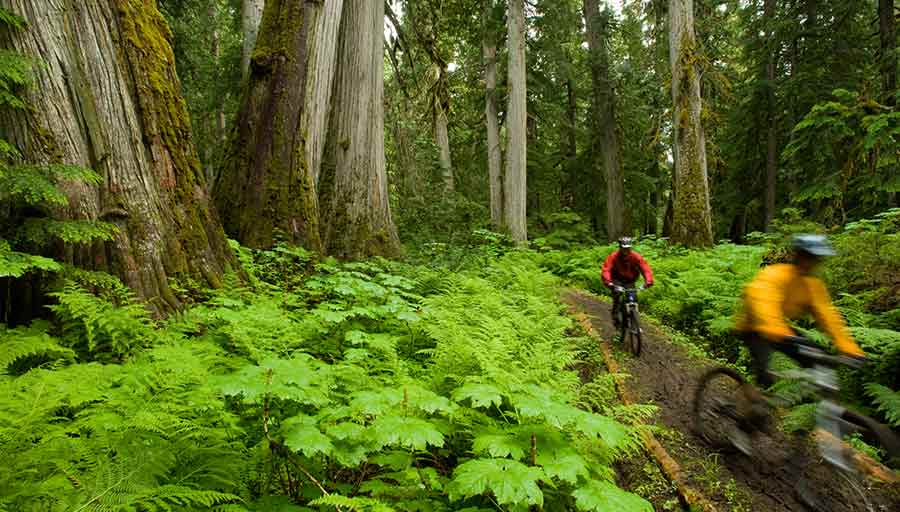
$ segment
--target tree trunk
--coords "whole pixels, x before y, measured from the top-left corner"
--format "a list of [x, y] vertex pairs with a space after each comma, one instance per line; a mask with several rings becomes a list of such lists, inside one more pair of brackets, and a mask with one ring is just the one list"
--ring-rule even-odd
[[439, 150], [439, 163], [443, 177], [445, 193], [450, 195], [454, 190], [454, 176], [451, 158], [447, 111], [449, 95], [447, 89], [446, 68], [441, 64], [434, 63], [433, 70], [435, 81], [433, 98], [434, 122], [434, 130], [435, 140]]
[[526, 168], [527, 150], [526, 145], [527, 119], [525, 49], [525, 33], [524, 0], [509, 0], [508, 7], [508, 99], [506, 123], [507, 129], [507, 151], [504, 195], [505, 205], [504, 212], [507, 226], [513, 239], [521, 244], [527, 240], [526, 209]]
[[561, 202], [564, 207], [568, 207], [574, 210], [581, 204], [578, 199], [579, 195], [578, 189], [579, 185], [578, 174], [576, 170], [577, 144], [576, 130], [577, 122], [577, 104], [574, 80], [570, 75], [566, 82], [567, 106], [563, 132], [561, 136], [563, 144], [563, 153], [565, 160], [565, 166], [564, 181], [561, 185], [562, 191]]
[[318, 183], [328, 127], [328, 119], [330, 111], [336, 63], [338, 35], [343, 7], [345, 0], [322, 0], [322, 5], [318, 12], [312, 33], [308, 38], [307, 92], [305, 105], [301, 119], [301, 133], [305, 134], [306, 144], [306, 161], [308, 169], [313, 178], [314, 183]]
[[496, 34], [491, 23], [491, 15], [493, 8], [493, 0], [485, 0], [484, 23], [483, 55], [485, 60], [485, 107], [487, 138], [487, 154], [490, 189], [490, 202], [492, 226], [497, 230], [501, 229], [503, 225], [503, 208], [502, 159], [496, 93], [497, 78], [496, 45]]
[[766, 136], [767, 140], [766, 163], [765, 223], [765, 230], [770, 232], [775, 213], [776, 203], [777, 157], [776, 134], [776, 109], [775, 86], [776, 44], [773, 40], [774, 34], [770, 26], [773, 22], [775, 6], [775, 0], [764, 0], [764, 8], [763, 19], [767, 26], [765, 31], [766, 61], [765, 67], [766, 95]]
[[671, 85], [674, 116], [673, 126], [675, 178], [672, 229], [671, 237], [673, 242], [693, 247], [713, 245], [704, 127], [702, 125], [702, 104], [700, 86], [700, 71], [695, 61], [697, 46], [694, 33], [693, 12], [693, 0], [669, 0], [669, 20], [670, 28], [669, 41], [672, 72]]
[[265, 0], [242, 0], [242, 25], [243, 37], [241, 67], [243, 77], [247, 77], [252, 56], [255, 46], [262, 18], [265, 5]]
[[329, 128], [322, 173], [319, 179], [323, 240], [330, 254], [345, 258], [363, 257], [373, 255], [394, 255], [399, 253], [399, 241], [390, 213], [384, 147], [384, 110], [383, 99], [384, 47], [383, 43], [384, 5], [383, 1], [351, 0], [343, 11], [339, 34], [338, 56]]
[[592, 157], [596, 158], [601, 155], [606, 185], [607, 201], [606, 229], [609, 240], [615, 240], [625, 234], [628, 228], [628, 213], [625, 207], [624, 196], [624, 177], [622, 171], [616, 129], [614, 89], [609, 72], [609, 57], [607, 43], [609, 36], [609, 11], [599, 11], [599, 0], [584, 0], [583, 5], [587, 40], [590, 56], [593, 89], [592, 116]]
[[206, 193], [204, 176], [191, 138], [190, 123], [175, 70], [169, 30], [152, 0], [83, 0], [76, 2], [41, 0], [0, 0], [0, 6], [27, 18], [32, 29], [5, 35], [7, 46], [43, 62], [34, 68], [34, 85], [28, 89], [29, 110], [2, 118], [3, 137], [17, 146], [27, 161], [39, 164], [63, 163], [93, 168], [105, 179], [99, 187], [78, 182], [64, 186], [70, 202], [61, 214], [67, 218], [96, 219], [115, 224], [120, 230], [113, 241], [67, 248], [67, 259], [78, 266], [114, 273], [159, 315], [177, 309], [182, 305], [170, 286], [170, 280], [219, 286], [222, 273], [236, 264]]
[[893, 106], [896, 102], [897, 76], [896, 31], [894, 8], [894, 0], [879, 0], [879, 23], [882, 87], [883, 103]]
[[313, 177], [306, 163], [306, 135], [300, 122], [305, 105], [308, 72], [307, 59], [311, 32], [323, 4], [312, 1], [269, 0], [266, 5], [249, 75], [245, 82], [241, 105], [218, 179], [214, 187], [214, 195], [226, 232], [246, 246], [262, 248], [272, 246], [279, 231], [292, 243], [301, 244], [313, 250], [321, 250], [318, 226], [318, 208]]

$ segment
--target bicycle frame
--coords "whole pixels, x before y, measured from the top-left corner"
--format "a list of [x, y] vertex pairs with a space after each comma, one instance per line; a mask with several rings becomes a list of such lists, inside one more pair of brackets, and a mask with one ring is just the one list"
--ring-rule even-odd
[[[814, 363], [811, 367], [772, 373], [780, 378], [799, 380], [811, 391], [821, 397], [816, 408], [816, 426], [832, 435], [831, 439], [843, 439], [843, 434], [852, 429], [841, 427], [853, 425], [842, 418], [846, 409], [834, 400], [840, 389], [836, 372], [834, 368], [824, 364]], [[854, 471], [853, 465], [844, 450], [837, 444], [823, 437], [818, 440], [819, 452], [827, 462], [843, 470]]]

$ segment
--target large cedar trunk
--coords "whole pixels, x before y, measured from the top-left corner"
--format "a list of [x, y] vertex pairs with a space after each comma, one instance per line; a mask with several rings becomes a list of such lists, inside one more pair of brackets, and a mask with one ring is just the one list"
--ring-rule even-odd
[[306, 135], [300, 123], [305, 104], [308, 72], [307, 60], [309, 40], [323, 4], [311, 1], [269, 0], [266, 5], [241, 104], [223, 163], [213, 190], [226, 232], [246, 246], [262, 248], [271, 246], [279, 232], [290, 242], [301, 244], [313, 250], [321, 250], [318, 226], [318, 208], [313, 175], [309, 170], [306, 159]]
[[576, 169], [577, 147], [576, 131], [577, 121], [577, 104], [574, 80], [570, 75], [566, 82], [566, 89], [567, 103], [566, 116], [561, 137], [565, 166], [564, 181], [560, 184], [561, 188], [560, 202], [562, 206], [576, 210], [580, 204], [579, 197], [579, 174]]
[[321, 0], [322, 6], [316, 18], [313, 33], [308, 37], [307, 94], [301, 120], [301, 133], [305, 134], [306, 146], [306, 163], [315, 183], [317, 183], [321, 170], [321, 165], [326, 139], [336, 63], [337, 40], [344, 0]]
[[497, 80], [496, 41], [496, 34], [490, 20], [493, 6], [493, 0], [485, 0], [483, 52], [485, 63], [485, 109], [487, 136], [487, 154], [490, 190], [490, 202], [492, 226], [496, 229], [500, 229], [503, 225], [503, 201], [501, 161], [502, 157], [501, 152], [496, 91]]
[[249, 71], [250, 62], [257, 38], [265, 4], [265, 0], [242, 0], [242, 29], [243, 33], [241, 69], [244, 77], [246, 77]]
[[41, 164], [64, 163], [92, 168], [104, 177], [103, 185], [68, 184], [69, 206], [59, 213], [66, 218], [97, 219], [115, 224], [120, 231], [113, 241], [65, 249], [66, 260], [86, 268], [107, 271], [119, 277], [159, 315], [182, 306], [170, 286], [170, 280], [219, 286], [222, 274], [235, 263], [207, 196], [204, 176], [192, 141], [190, 124], [174, 66], [169, 31], [153, 0], [0, 0], [1, 6], [28, 19], [31, 29], [7, 35], [4, 45], [42, 61], [35, 69], [35, 83], [27, 90], [31, 110], [2, 118], [3, 137], [16, 144], [27, 161]]
[[519, 242], [527, 241], [526, 210], [526, 153], [527, 121], [526, 88], [524, 0], [509, 0], [508, 27], [508, 102], [506, 123], [507, 129], [507, 163], [504, 183], [505, 217], [507, 226], [513, 239]]
[[599, 12], [599, 0], [584, 0], [583, 4], [587, 39], [590, 55], [593, 90], [592, 115], [593, 120], [592, 135], [592, 158], [602, 158], [606, 184], [607, 200], [606, 232], [609, 240], [616, 240], [627, 232], [629, 220], [624, 200], [624, 178], [621, 165], [616, 129], [614, 89], [610, 76], [607, 40], [610, 36], [609, 31], [609, 11]]
[[384, 52], [383, 43], [384, 3], [380, 1], [350, 0], [343, 11], [339, 34], [339, 42], [330, 120], [322, 171], [319, 181], [323, 241], [329, 253], [342, 258], [354, 258], [375, 255], [393, 255], [399, 253], [399, 240], [390, 214], [384, 147], [384, 115], [383, 95]]
[[672, 68], [671, 88], [674, 108], [673, 133], [673, 147], [675, 172], [672, 229], [671, 238], [673, 242], [693, 247], [713, 245], [704, 129], [702, 125], [702, 105], [700, 85], [700, 70], [695, 61], [697, 46], [694, 32], [693, 13], [693, 0], [669, 0], [669, 32], [670, 60]]

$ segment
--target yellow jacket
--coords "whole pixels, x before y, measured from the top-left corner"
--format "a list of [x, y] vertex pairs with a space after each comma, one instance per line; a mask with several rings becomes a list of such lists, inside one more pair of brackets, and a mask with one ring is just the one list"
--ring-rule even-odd
[[850, 355], [864, 355], [849, 333], [840, 314], [832, 304], [824, 283], [816, 277], [801, 275], [793, 264], [774, 264], [760, 271], [756, 277], [744, 290], [743, 305], [737, 319], [737, 330], [742, 331], [753, 331], [772, 341], [779, 341], [785, 337], [796, 334], [788, 324], [786, 319], [796, 319], [808, 313], [813, 313], [819, 327], [831, 337], [840, 352]]

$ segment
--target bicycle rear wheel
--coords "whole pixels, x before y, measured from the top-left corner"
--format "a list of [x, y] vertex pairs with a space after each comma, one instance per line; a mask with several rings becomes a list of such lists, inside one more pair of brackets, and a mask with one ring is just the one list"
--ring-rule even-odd
[[629, 328], [630, 338], [628, 347], [632, 354], [636, 356], [640, 355], [642, 347], [642, 334], [639, 321], [639, 314], [635, 309], [630, 312]]
[[734, 369], [723, 367], [717, 367], [705, 373], [701, 378], [698, 383], [693, 406], [693, 416], [695, 431], [715, 448], [730, 451], [735, 449], [731, 440], [732, 433], [741, 427], [742, 421], [738, 413], [746, 403], [741, 387], [745, 382], [742, 376]]
[[862, 435], [864, 441], [868, 444], [881, 448], [884, 452], [883, 460], [887, 463], [900, 463], [900, 439], [892, 432], [890, 428], [869, 417], [850, 410], [845, 410], [841, 416], [842, 419], [855, 426], [857, 431]]

